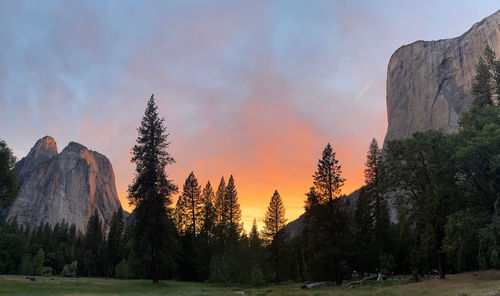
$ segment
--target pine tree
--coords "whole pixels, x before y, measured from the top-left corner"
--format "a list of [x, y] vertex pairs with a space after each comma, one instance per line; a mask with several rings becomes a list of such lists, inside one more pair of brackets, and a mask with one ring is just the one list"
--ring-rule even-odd
[[481, 57], [478, 62], [476, 66], [476, 75], [473, 83], [472, 92], [475, 97], [473, 103], [476, 105], [481, 107], [492, 104], [492, 92], [491, 79], [492, 79], [491, 75], [490, 70], [485, 60]]
[[125, 227], [123, 217], [123, 211], [121, 207], [113, 214], [111, 221], [109, 233], [108, 235], [107, 246], [109, 265], [110, 270], [108, 272], [109, 275], [114, 276], [114, 271], [116, 266], [122, 259], [122, 251], [123, 245], [122, 238]]
[[473, 104], [480, 107], [489, 106], [493, 105], [493, 95], [500, 96], [500, 61], [496, 60], [495, 54], [488, 45], [486, 47], [482, 57], [480, 57], [476, 65], [476, 73], [473, 80], [472, 91], [474, 98]]
[[345, 199], [336, 199], [340, 194], [340, 189], [345, 180], [341, 177], [341, 168], [329, 143], [325, 148], [319, 161], [317, 170], [313, 176], [314, 180], [314, 185], [307, 194], [305, 219], [304, 220], [304, 228], [302, 234], [304, 241], [304, 266], [307, 266], [307, 276], [317, 280], [330, 280], [335, 279], [336, 283], [340, 284], [346, 270], [346, 252], [349, 252], [352, 248], [348, 246], [349, 238], [349, 219], [351, 215], [348, 205], [349, 201]]
[[271, 254], [270, 262], [272, 262], [272, 268], [274, 271], [276, 283], [280, 281], [282, 277], [282, 267], [280, 263], [284, 261], [282, 254], [286, 240], [286, 232], [284, 228], [286, 222], [285, 215], [285, 208], [278, 192], [276, 189], [271, 199], [264, 220], [265, 224], [263, 234]]
[[365, 179], [365, 184], [371, 186], [377, 186], [379, 181], [379, 166], [381, 159], [381, 151], [379, 148], [377, 140], [373, 138], [370, 143], [365, 164], [366, 167], [364, 171]]
[[361, 274], [371, 271], [374, 271], [377, 266], [375, 262], [378, 258], [378, 253], [371, 248], [372, 244], [373, 232], [374, 225], [373, 224], [372, 205], [370, 197], [367, 193], [365, 185], [359, 190], [359, 194], [356, 203], [353, 217], [354, 239], [356, 246], [351, 266]]
[[221, 179], [216, 193], [215, 202], [215, 206], [217, 213], [217, 221], [220, 222], [222, 221], [222, 214], [224, 206], [224, 202], [225, 190], [226, 187], [224, 177], [221, 177]]
[[240, 206], [238, 202], [238, 198], [233, 176], [231, 175], [229, 179], [228, 183], [225, 189], [224, 202], [222, 208], [222, 220], [232, 227], [239, 224], [241, 217], [241, 213]]
[[201, 197], [202, 203], [202, 232], [207, 239], [211, 235], [216, 222], [217, 216], [216, 210], [214, 205], [214, 201], [215, 197], [213, 190], [209, 181], [208, 181], [206, 185], [203, 190]]
[[333, 206], [333, 199], [337, 198], [341, 191], [341, 187], [343, 186], [345, 179], [341, 177], [341, 167], [331, 146], [329, 142], [323, 151], [322, 157], [319, 161], [317, 170], [313, 176], [314, 180], [314, 185], [321, 198], [320, 203], [329, 204], [330, 208], [334, 207]]
[[[101, 254], [104, 241], [104, 237], [102, 228], [102, 224], [99, 215], [96, 209], [93, 214], [89, 219], [86, 230], [86, 234], [84, 239], [84, 243], [85, 249], [88, 255], [86, 259], [87, 260], [86, 269], [88, 275], [98, 276], [102, 274], [101, 273], [102, 265], [100, 261]], [[48, 237], [46, 234], [43, 236]], [[50, 228], [47, 229], [50, 231]]]
[[321, 197], [314, 186], [312, 186], [306, 194], [307, 198], [305, 204], [306, 202], [305, 209], [306, 213], [306, 217], [313, 212], [316, 207], [320, 205], [321, 205]]
[[168, 137], [163, 118], [159, 117], [153, 94], [148, 102], [147, 107], [139, 128], [137, 142], [132, 151], [133, 156], [131, 161], [136, 164], [136, 174], [133, 184], [128, 188], [130, 204], [135, 205], [135, 230], [134, 235], [137, 243], [135, 253], [140, 254], [147, 250], [151, 252], [141, 259], [144, 265], [149, 265], [151, 278], [153, 283], [158, 283], [161, 275], [160, 266], [164, 265], [167, 253], [167, 248], [173, 239], [170, 234], [169, 225], [171, 225], [168, 207], [171, 203], [171, 196], [178, 190], [171, 180], [168, 180], [165, 170], [167, 165], [174, 163], [174, 159], [167, 150], [169, 146]]
[[8, 147], [6, 142], [0, 139], [0, 210], [7, 207], [13, 201], [17, 194], [18, 186], [18, 177], [15, 168], [16, 159], [12, 152], [12, 150]]
[[386, 212], [385, 201], [382, 196], [380, 192], [380, 175], [381, 153], [381, 149], [379, 149], [378, 143], [374, 137], [370, 143], [365, 164], [365, 168], [364, 172], [365, 178], [365, 187], [364, 189], [365, 193], [369, 198], [372, 210], [372, 214], [371, 214], [374, 224], [380, 224], [382, 217]]
[[264, 220], [265, 224], [264, 233], [263, 231], [264, 236], [269, 244], [275, 238], [278, 233], [286, 224], [287, 219], [285, 217], [285, 213], [286, 213], [284, 205], [278, 192], [276, 190], [271, 198]]
[[198, 234], [202, 225], [201, 224], [201, 213], [203, 205], [201, 198], [201, 187], [198, 182], [193, 172], [191, 172], [185, 182], [183, 188], [183, 192], [180, 198], [182, 200], [178, 204], [176, 209], [177, 215], [181, 215], [185, 218], [182, 219], [184, 223], [180, 228], [194, 236]]
[[181, 196], [178, 197], [175, 208], [174, 213], [174, 220], [176, 228], [178, 233], [182, 235], [186, 232], [186, 227], [188, 218], [187, 213], [187, 207], [188, 209], [187, 201]]
[[40, 248], [35, 256], [34, 255], [33, 262], [33, 274], [38, 276], [42, 274], [42, 270], [44, 266], [43, 266], [45, 258], [45, 254], [44, 250]]
[[259, 252], [262, 245], [262, 241], [259, 234], [257, 226], [256, 219], [254, 219], [253, 222], [251, 230], [249, 236], [249, 244], [252, 249]]

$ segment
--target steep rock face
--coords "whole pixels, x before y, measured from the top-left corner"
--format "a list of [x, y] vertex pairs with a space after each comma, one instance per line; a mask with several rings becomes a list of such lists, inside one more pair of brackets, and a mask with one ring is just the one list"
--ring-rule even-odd
[[84, 231], [89, 218], [96, 209], [107, 231], [112, 215], [120, 206], [116, 190], [114, 173], [110, 161], [103, 155], [90, 150], [78, 143], [72, 142], [58, 155], [55, 140], [50, 137], [44, 137], [38, 141], [26, 157], [19, 161], [16, 166], [19, 172], [20, 188], [18, 195], [8, 210], [7, 219], [17, 218], [19, 224], [33, 228], [45, 223], [53, 225], [64, 220], [69, 223], [75, 223], [78, 229]]
[[475, 24], [472, 28], [461, 36], [456, 38], [434, 41], [418, 41], [400, 48], [393, 54], [388, 65], [387, 80], [387, 98], [388, 128], [385, 140], [400, 139], [410, 137], [415, 131], [424, 131], [432, 129], [447, 133], [452, 133], [458, 131], [458, 122], [460, 114], [468, 109], [473, 98], [471, 94], [472, 83], [475, 72], [475, 66], [486, 45], [490, 46], [495, 53], [500, 54], [500, 11]]
[[[55, 140], [51, 136], [47, 136], [38, 140], [26, 157], [22, 158], [16, 165], [16, 168], [18, 172], [20, 177], [26, 176], [27, 174], [38, 166], [54, 158], [58, 154], [57, 147]], [[19, 181], [22, 183], [22, 180]]]

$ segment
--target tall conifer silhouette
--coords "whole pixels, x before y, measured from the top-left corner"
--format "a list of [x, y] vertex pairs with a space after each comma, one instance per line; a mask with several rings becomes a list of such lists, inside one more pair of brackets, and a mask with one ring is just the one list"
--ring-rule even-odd
[[176, 185], [168, 179], [165, 170], [168, 165], [174, 163], [174, 159], [167, 150], [169, 146], [164, 118], [160, 118], [153, 94], [149, 100], [138, 131], [138, 137], [132, 150], [133, 156], [131, 160], [136, 166], [133, 184], [128, 188], [130, 204], [135, 205], [135, 236], [138, 243], [138, 253], [146, 251], [150, 253], [142, 256], [144, 263], [150, 266], [150, 274], [153, 283], [158, 283], [161, 275], [160, 269], [164, 262], [169, 242], [172, 238], [169, 234], [169, 212], [167, 208], [171, 203], [171, 196], [178, 190]]

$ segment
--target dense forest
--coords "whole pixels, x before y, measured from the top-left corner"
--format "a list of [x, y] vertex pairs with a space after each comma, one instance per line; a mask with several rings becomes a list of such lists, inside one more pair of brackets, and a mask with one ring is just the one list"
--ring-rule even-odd
[[[122, 209], [115, 213], [108, 233], [103, 233], [103, 226], [96, 212], [90, 219], [84, 234], [69, 224], [43, 225], [36, 229], [24, 229], [14, 221], [2, 221], [0, 228], [0, 274], [87, 276], [126, 278], [173, 279], [257, 286], [284, 281], [331, 281], [339, 284], [353, 276], [379, 272], [388, 275], [401, 273], [412, 274], [415, 279], [432, 272], [444, 278], [447, 273], [500, 267], [500, 220], [498, 216], [500, 193], [500, 62], [487, 46], [483, 57], [478, 61], [473, 86], [474, 100], [469, 111], [461, 115], [459, 133], [448, 135], [435, 131], [415, 133], [411, 138], [386, 142], [383, 151], [374, 138], [369, 144], [366, 158], [365, 183], [358, 195], [346, 196], [340, 193], [345, 180], [332, 144], [326, 144], [313, 175], [313, 182], [305, 197], [305, 212], [304, 227], [300, 235], [291, 238], [287, 232], [284, 205], [278, 190], [271, 195], [264, 222], [266, 226], [259, 232], [255, 220], [249, 234], [243, 230], [235, 177], [223, 178], [215, 189], [209, 181], [203, 187], [191, 171], [181, 189], [167, 178], [168, 166], [176, 160], [169, 154], [165, 122], [158, 114], [153, 95], [148, 102], [131, 160], [136, 166], [135, 179], [129, 187], [129, 202], [135, 207], [132, 224], [126, 226]], [[6, 142], [0, 141], [0, 208], [6, 208], [16, 195], [17, 185], [14, 157]], [[173, 197], [178, 197], [174, 206]]]

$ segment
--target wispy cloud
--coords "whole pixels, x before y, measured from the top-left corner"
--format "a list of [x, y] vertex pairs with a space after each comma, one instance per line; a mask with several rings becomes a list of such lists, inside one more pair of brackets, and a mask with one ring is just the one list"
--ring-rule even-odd
[[362, 90], [358, 93], [354, 99], [356, 101], [358, 100], [366, 93], [370, 86], [370, 84], [368, 84], [364, 86]]
[[110, 1], [0, 2], [0, 136], [13, 147], [17, 156], [24, 156], [37, 139], [48, 134], [55, 137], [61, 150], [69, 141], [75, 140], [108, 156], [114, 165], [118, 191], [123, 204], [127, 206], [126, 189], [134, 176], [129, 152], [136, 138], [136, 130], [150, 94], [155, 92], [161, 114], [165, 116], [172, 144], [171, 151], [177, 161], [167, 172], [180, 186], [192, 169], [203, 184], [209, 179], [215, 185], [221, 176], [235, 175], [246, 225], [255, 217], [262, 217], [273, 191], [278, 189], [284, 200], [289, 218], [293, 219], [302, 212], [304, 197], [322, 149], [328, 141], [333, 144], [348, 180], [343, 191], [348, 193], [363, 183], [362, 168], [367, 147], [372, 136], [382, 141], [386, 127], [385, 96], [385, 73], [389, 57], [398, 46], [416, 39], [433, 39], [458, 35], [475, 22], [495, 11], [496, 1], [490, 1], [481, 6], [469, 4], [456, 5], [456, 1], [443, 1], [438, 4], [452, 7], [445, 16], [434, 14], [432, 5], [423, 2], [408, 4], [392, 0], [383, 4], [370, 1], [269, 2], [265, 1], [158, 2]]

